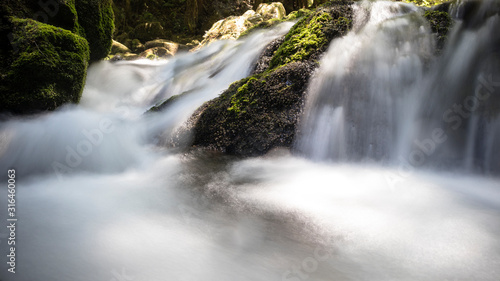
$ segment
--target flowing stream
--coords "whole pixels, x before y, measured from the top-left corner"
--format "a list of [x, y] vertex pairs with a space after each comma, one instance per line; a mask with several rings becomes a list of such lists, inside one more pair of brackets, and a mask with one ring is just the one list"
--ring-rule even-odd
[[[167, 61], [101, 62], [90, 66], [81, 104], [30, 118], [12, 118], [0, 123], [0, 172], [15, 168], [17, 184], [16, 274], [7, 273], [8, 229], [0, 227], [0, 280], [108, 281], [227, 280], [500, 280], [500, 119], [493, 109], [497, 108], [500, 89], [499, 14], [470, 25], [458, 20], [443, 51], [436, 56], [436, 42], [419, 8], [402, 2], [356, 2], [354, 28], [347, 36], [333, 40], [310, 84], [299, 136], [293, 150], [277, 149], [260, 158], [240, 159], [204, 151], [185, 152], [163, 145], [202, 103], [216, 97], [234, 81], [248, 76], [261, 51], [269, 42], [286, 33], [293, 23], [253, 34], [243, 41], [219, 41], [194, 53], [181, 54]], [[167, 110], [154, 114], [143, 114], [152, 106], [179, 94], [183, 94]], [[8, 191], [2, 187], [0, 217], [6, 225]], [[483, 9], [495, 1], [484, 1]], [[181, 146], [190, 139], [180, 139]]]

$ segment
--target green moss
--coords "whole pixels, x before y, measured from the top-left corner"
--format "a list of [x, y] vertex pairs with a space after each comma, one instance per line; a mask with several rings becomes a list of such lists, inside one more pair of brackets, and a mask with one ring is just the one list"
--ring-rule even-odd
[[425, 6], [429, 7], [440, 4], [445, 3], [443, 2], [447, 2], [450, 0], [406, 0], [407, 3], [413, 3], [419, 6]]
[[313, 54], [325, 47], [332, 37], [332, 32], [336, 35], [344, 35], [351, 28], [352, 24], [351, 20], [343, 16], [338, 17], [334, 19], [329, 12], [321, 10], [307, 17], [305, 17], [295, 24], [285, 38], [285, 42], [280, 46], [271, 60], [270, 69], [296, 61], [308, 60]]
[[437, 38], [438, 50], [443, 48], [445, 42], [447, 38], [447, 35], [453, 23], [453, 21], [450, 16], [447, 12], [437, 11], [433, 11], [429, 10], [425, 12], [424, 16], [428, 21], [431, 27], [432, 32], [436, 34]]
[[231, 106], [227, 110], [236, 114], [241, 114], [246, 112], [245, 108], [252, 103], [250, 101], [250, 96], [254, 87], [252, 85], [255, 81], [259, 80], [255, 77], [250, 77], [247, 82], [238, 88], [236, 92], [231, 98]]
[[114, 18], [111, 0], [75, 0], [76, 10], [78, 14], [78, 20], [81, 27], [81, 31], [80, 35], [84, 36], [88, 41], [90, 49], [90, 61], [96, 61], [104, 58], [110, 53], [112, 42], [112, 36], [114, 29]]
[[298, 19], [303, 17], [308, 16], [312, 13], [312, 11], [308, 9], [299, 9], [301, 10], [291, 12], [290, 14], [286, 16], [285, 20], [289, 21]]
[[[327, 48], [332, 39], [345, 35], [352, 26], [352, 1], [346, 0], [338, 0], [329, 2], [311, 13], [304, 10], [304, 17], [295, 24], [286, 36], [275, 40], [267, 46], [257, 64], [260, 68], [254, 71], [254, 75], [235, 82], [218, 97], [204, 104], [192, 117], [195, 123], [193, 145], [217, 150], [236, 155], [245, 156], [262, 155], [274, 147], [288, 147], [292, 145], [297, 128], [297, 123], [303, 107], [305, 94], [311, 74], [318, 65], [318, 61], [321, 55]], [[267, 64], [270, 59], [272, 65]], [[295, 16], [301, 16], [298, 12]]]
[[307, 9], [300, 9], [300, 10], [292, 12], [287, 16], [282, 19], [280, 19], [274, 18], [257, 24], [251, 27], [242, 33], [239, 38], [243, 38], [247, 36], [252, 32], [256, 30], [263, 29], [267, 29], [273, 27], [282, 22], [295, 20], [311, 14], [313, 12]]
[[89, 48], [86, 40], [68, 30], [41, 23], [30, 19], [24, 19], [12, 18], [13, 30], [13, 42], [17, 47], [17, 52], [12, 53], [12, 63], [2, 80], [5, 87], [1, 97], [0, 110], [6, 110], [16, 113], [31, 112], [41, 110], [52, 110], [61, 105], [70, 102], [77, 103], [80, 99], [84, 84], [89, 57]]

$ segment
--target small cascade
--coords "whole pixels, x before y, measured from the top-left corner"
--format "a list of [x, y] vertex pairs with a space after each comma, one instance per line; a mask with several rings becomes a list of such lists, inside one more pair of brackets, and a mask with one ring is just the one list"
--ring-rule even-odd
[[432, 55], [433, 43], [431, 34], [418, 8], [407, 4], [390, 2], [367, 2], [356, 3], [354, 30], [344, 38], [333, 41], [321, 64], [320, 68], [311, 84], [302, 127], [302, 136], [298, 141], [299, 150], [313, 159], [321, 160], [354, 161], [366, 159], [385, 161], [390, 160], [398, 146], [399, 136], [403, 134], [409, 121], [417, 98], [410, 95], [409, 89], [421, 81], [425, 65]]
[[[492, 6], [494, 1], [484, 1], [473, 18], [468, 18], [469, 22], [481, 23], [472, 26], [463, 20], [458, 20], [449, 34], [449, 43], [441, 53], [437, 54], [435, 40], [421, 9], [406, 4], [382, 1], [376, 2], [365, 1], [356, 4], [356, 13], [353, 31], [348, 36], [333, 41], [310, 86], [299, 138], [296, 145], [300, 152], [315, 160], [340, 161], [374, 161], [396, 165], [409, 164], [415, 168], [431, 166], [462, 169], [470, 171], [479, 170], [487, 172], [500, 171], [498, 164], [491, 162], [499, 158], [497, 131], [499, 100], [499, 49], [500, 35], [497, 31], [500, 24], [498, 13], [484, 19], [484, 10]], [[451, 10], [458, 9], [452, 5]]]
[[[104, 173], [119, 172], [131, 167], [136, 167], [153, 157], [145, 145], [154, 143], [154, 137], [163, 134], [167, 136], [177, 127], [184, 123], [194, 111], [205, 102], [216, 97], [233, 82], [249, 75], [252, 67], [263, 49], [269, 42], [286, 33], [293, 23], [288, 22], [268, 30], [254, 33], [245, 40], [229, 40], [216, 42], [198, 52], [180, 55], [163, 62], [144, 60], [129, 62], [100, 62], [90, 67], [81, 103], [78, 107], [68, 106], [55, 112], [31, 119], [14, 120], [0, 124], [0, 138], [2, 142], [0, 149], [0, 168], [6, 170], [10, 167], [18, 167], [18, 172], [29, 175], [54, 173], [58, 175], [87, 171]], [[149, 108], [173, 96], [183, 94], [164, 112], [148, 115], [144, 114]]]

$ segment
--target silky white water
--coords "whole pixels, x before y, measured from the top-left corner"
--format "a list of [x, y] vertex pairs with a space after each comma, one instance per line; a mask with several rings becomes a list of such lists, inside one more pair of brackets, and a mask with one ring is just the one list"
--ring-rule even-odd
[[[398, 3], [364, 2], [356, 5], [355, 29], [348, 36], [333, 41], [310, 87], [302, 125], [313, 131], [302, 130], [297, 147], [291, 150], [278, 149], [262, 157], [244, 160], [209, 152], [180, 152], [161, 145], [202, 103], [215, 97], [233, 82], [248, 75], [253, 64], [266, 44], [286, 32], [291, 24], [253, 35], [245, 41], [223, 41], [191, 54], [185, 54], [163, 62], [102, 62], [91, 67], [81, 104], [39, 116], [11, 119], [0, 124], [0, 171], [15, 168], [17, 185], [16, 275], [7, 272], [7, 229], [0, 227], [0, 280], [150, 281], [159, 280], [499, 280], [500, 273], [500, 180], [496, 169], [500, 120], [481, 116], [460, 119], [475, 124], [449, 134], [450, 141], [441, 143], [425, 164], [418, 166], [397, 157], [410, 153], [417, 147], [412, 140], [440, 127], [443, 121], [432, 112], [444, 111], [458, 98], [436, 86], [438, 74], [427, 70], [426, 63], [435, 61], [433, 38], [415, 6]], [[453, 56], [479, 56], [469, 43], [472, 37], [484, 49], [494, 37], [489, 34], [498, 22], [498, 16], [492, 18], [479, 29], [465, 30], [459, 25], [454, 28], [457, 48], [446, 49], [434, 68], [440, 75], [458, 72], [460, 79], [447, 79], [445, 83], [454, 89], [463, 88], [469, 76], [453, 65]], [[171, 96], [186, 93], [163, 113], [143, 115], [147, 109]], [[7, 192], [4, 187], [0, 192], [0, 217], [7, 218]], [[461, 66], [475, 69], [473, 80], [490, 69], [480, 62]], [[339, 87], [354, 94], [330, 97], [327, 93]], [[426, 94], [441, 92], [444, 100], [432, 100]], [[364, 84], [356, 84], [359, 92], [350, 89], [349, 78]], [[449, 159], [460, 159], [460, 164], [444, 167]], [[322, 100], [323, 108], [316, 108], [315, 99]], [[395, 52], [382, 54], [377, 46]], [[352, 125], [362, 128], [353, 136]], [[348, 116], [360, 118], [356, 124]], [[393, 96], [404, 90], [402, 97]]]

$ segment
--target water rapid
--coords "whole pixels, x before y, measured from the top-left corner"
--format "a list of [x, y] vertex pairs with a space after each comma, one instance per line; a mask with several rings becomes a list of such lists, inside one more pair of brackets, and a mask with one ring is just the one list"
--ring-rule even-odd
[[[266, 44], [287, 32], [292, 22], [254, 34], [242, 41], [219, 41], [195, 53], [182, 54], [166, 61], [102, 62], [91, 66], [81, 104], [37, 116], [9, 119], [0, 123], [0, 171], [16, 168], [17, 192], [16, 275], [7, 272], [8, 235], [5, 227], [0, 227], [0, 280], [28, 281], [39, 280], [67, 281], [266, 280], [498, 280], [500, 276], [500, 190], [499, 169], [500, 119], [492, 113], [498, 93], [498, 15], [472, 26], [458, 20], [442, 53], [436, 54], [436, 42], [419, 8], [406, 3], [381, 1], [356, 2], [354, 29], [347, 35], [332, 42], [310, 84], [298, 139], [293, 150], [278, 149], [262, 157], [243, 159], [202, 151], [181, 152], [163, 145], [201, 104], [217, 96], [234, 81], [246, 77]], [[486, 92], [492, 96], [462, 117], [453, 105], [464, 106], [475, 97], [479, 102]], [[150, 108], [175, 95], [181, 95], [168, 109], [156, 114], [143, 114]], [[7, 190], [2, 187], [0, 217], [7, 218]], [[423, 163], [415, 162], [420, 154], [426, 157]]]

